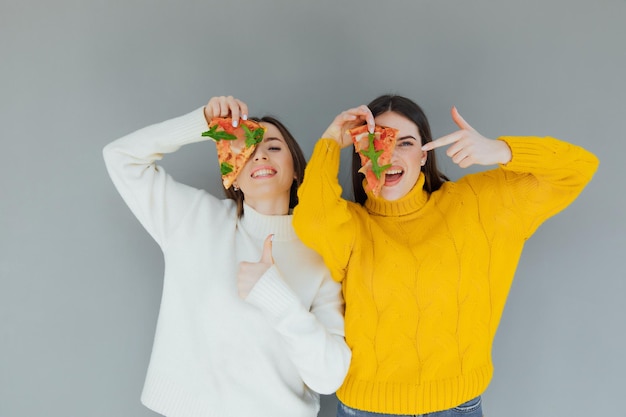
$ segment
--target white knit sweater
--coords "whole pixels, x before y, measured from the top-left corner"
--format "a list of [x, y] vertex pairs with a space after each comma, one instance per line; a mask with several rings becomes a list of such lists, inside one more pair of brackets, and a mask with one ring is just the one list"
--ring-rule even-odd
[[[265, 216], [245, 205], [243, 218], [238, 219], [234, 202], [227, 199], [221, 200], [203, 191], [175, 182], [155, 161], [187, 144], [206, 140], [200, 134], [208, 128], [201, 108], [186, 115], [139, 130], [107, 145], [103, 152], [109, 174], [120, 194], [141, 223], [161, 247], [165, 261], [163, 293], [153, 349], [141, 400], [148, 408], [169, 417], [263, 417], [314, 417], [319, 411], [319, 393], [332, 394], [342, 383], [350, 361], [350, 352], [344, 341], [342, 289], [331, 278], [320, 257], [301, 243], [292, 229], [292, 216]], [[244, 301], [239, 298], [235, 281], [240, 261], [256, 262], [260, 259], [264, 240], [270, 233], [274, 234], [272, 254], [276, 263], [261, 278]]]

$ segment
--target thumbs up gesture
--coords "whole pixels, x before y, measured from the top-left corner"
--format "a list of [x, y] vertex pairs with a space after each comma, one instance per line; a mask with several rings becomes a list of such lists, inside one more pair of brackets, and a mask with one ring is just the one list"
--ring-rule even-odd
[[241, 262], [237, 276], [238, 295], [244, 300], [261, 277], [274, 263], [272, 255], [272, 243], [273, 235], [269, 235], [265, 238], [261, 259], [257, 262]]
[[422, 148], [423, 151], [429, 151], [443, 146], [452, 145], [445, 151], [452, 161], [463, 169], [475, 164], [482, 165], [507, 164], [511, 159], [511, 151], [505, 141], [489, 139], [483, 136], [478, 132], [462, 118], [457, 109], [454, 106], [451, 111], [452, 118], [455, 123], [461, 129], [457, 131], [427, 143]]

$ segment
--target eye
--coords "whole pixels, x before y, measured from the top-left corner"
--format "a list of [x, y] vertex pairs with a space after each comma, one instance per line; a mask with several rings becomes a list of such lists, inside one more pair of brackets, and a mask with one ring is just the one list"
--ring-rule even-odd
[[414, 145], [413, 141], [407, 140], [406, 140], [398, 143], [397, 146], [401, 147], [414, 146]]
[[270, 151], [280, 151], [282, 148], [278, 146], [269, 146], [268, 149]]

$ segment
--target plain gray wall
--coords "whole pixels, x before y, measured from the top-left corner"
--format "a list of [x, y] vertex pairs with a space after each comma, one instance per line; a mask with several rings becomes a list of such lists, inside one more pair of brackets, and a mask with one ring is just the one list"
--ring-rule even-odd
[[[205, 104], [211, 96], [231, 94], [246, 101], [255, 115], [270, 113], [282, 118], [297, 136], [308, 158], [316, 139], [337, 113], [387, 92], [401, 93], [419, 101], [429, 116], [435, 137], [456, 130], [448, 114], [452, 104], [483, 135], [552, 135], [583, 146], [600, 156], [601, 166], [591, 184], [567, 210], [546, 222], [526, 245], [493, 350], [496, 374], [484, 397], [485, 415], [510, 417], [624, 415], [626, 316], [624, 263], [626, 244], [624, 165], [626, 150], [626, 0], [473, 0], [315, 0], [232, 1], [136, 0], [1, 0], [0, 5], [0, 122], [2, 163], [0, 177], [0, 417], [155, 416], [139, 402], [160, 301], [163, 265], [160, 251], [120, 199], [106, 173], [100, 151], [105, 144], [140, 127], [183, 114]], [[163, 162], [177, 179], [221, 195], [213, 148], [209, 142], [187, 146]], [[321, 416], [334, 416], [335, 397], [324, 397]], [[455, 179], [464, 174], [449, 162], [443, 168]]]

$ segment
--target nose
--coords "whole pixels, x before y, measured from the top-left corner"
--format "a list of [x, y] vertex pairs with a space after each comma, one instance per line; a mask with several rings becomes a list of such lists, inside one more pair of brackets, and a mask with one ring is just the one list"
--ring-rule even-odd
[[267, 160], [267, 156], [265, 152], [262, 148], [259, 147], [258, 146], [253, 155], [253, 159], [256, 161], [261, 160]]

